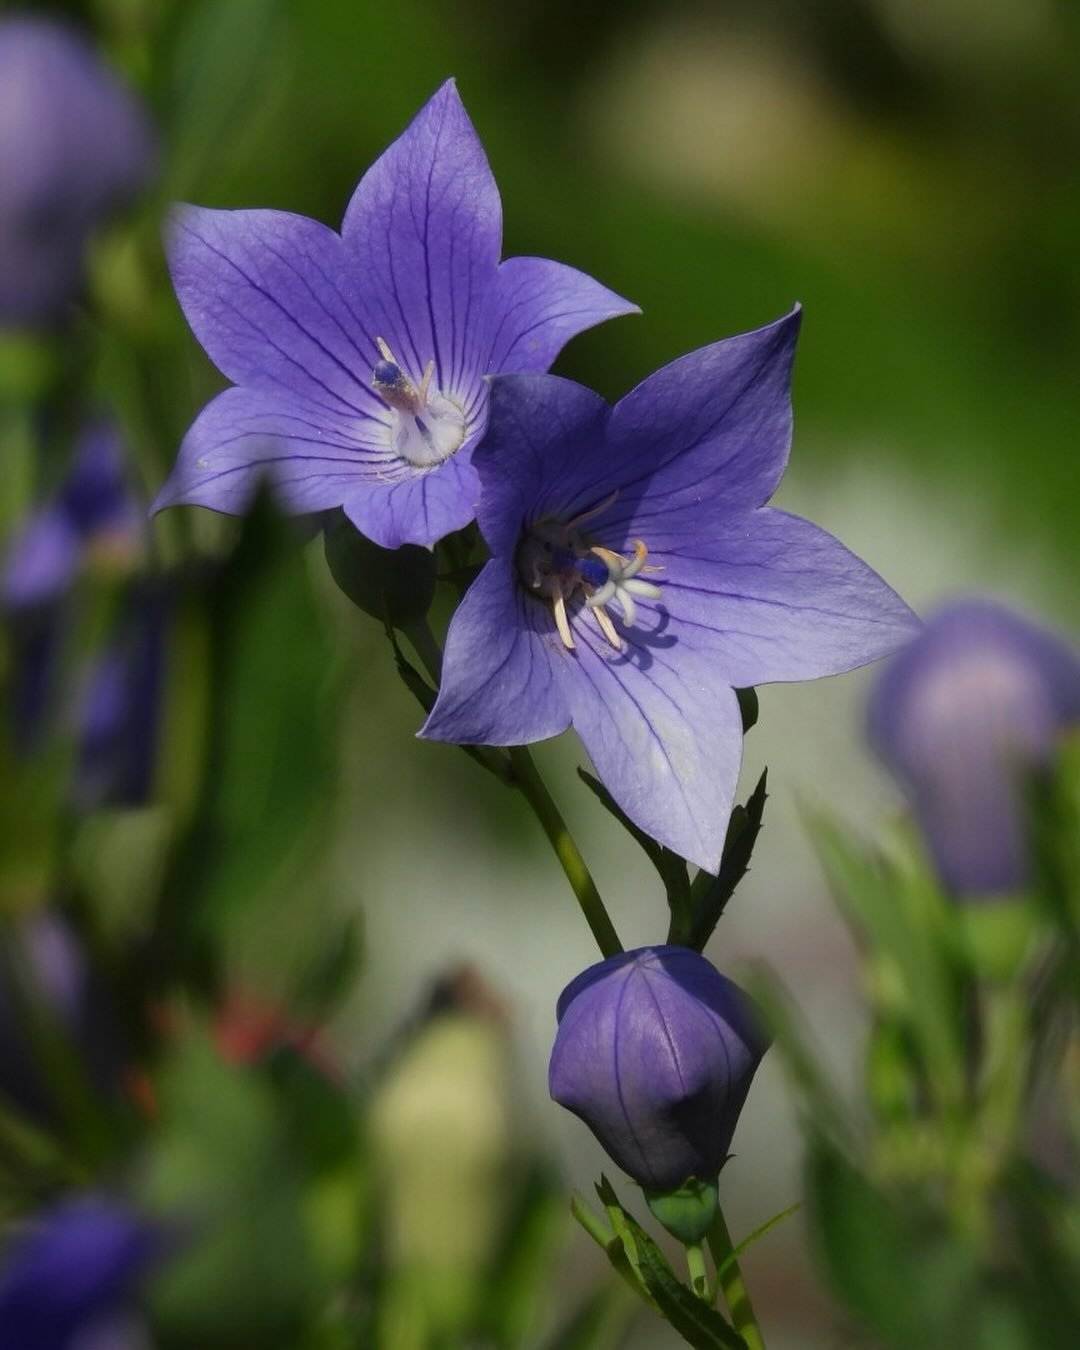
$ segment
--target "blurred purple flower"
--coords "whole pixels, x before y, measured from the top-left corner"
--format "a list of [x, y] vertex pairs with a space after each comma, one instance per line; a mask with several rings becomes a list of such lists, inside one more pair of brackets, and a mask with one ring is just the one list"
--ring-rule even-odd
[[114, 1338], [118, 1322], [132, 1306], [140, 1283], [161, 1253], [161, 1237], [156, 1229], [115, 1202], [92, 1195], [66, 1201], [14, 1235], [4, 1254], [0, 1277], [0, 1344], [13, 1350], [80, 1350], [87, 1345], [124, 1344]]
[[691, 1179], [714, 1181], [728, 1157], [733, 1133], [755, 1072], [769, 1044], [751, 1000], [695, 950], [662, 945], [623, 953], [591, 966], [565, 988], [557, 1005], [558, 1027], [549, 1068], [551, 1098], [583, 1119], [618, 1166], [645, 1188], [660, 1192], [673, 1190]]
[[[77, 580], [85, 568], [94, 566], [124, 574], [137, 562], [145, 546], [147, 529], [143, 504], [129, 482], [125, 450], [114, 423], [103, 417], [90, 422], [78, 440], [70, 469], [55, 498], [31, 516], [10, 545], [0, 577], [0, 602], [8, 617], [15, 657], [11, 679], [15, 744], [25, 753], [34, 750], [48, 724], [50, 707], [58, 702], [62, 650]], [[79, 752], [73, 794], [78, 807], [137, 804], [147, 797], [152, 772], [156, 722], [162, 681], [167, 606], [158, 588], [145, 581], [129, 586], [124, 605], [103, 648], [93, 654], [81, 672], [71, 714], [77, 729]]]
[[906, 788], [931, 855], [945, 885], [957, 895], [981, 896], [1018, 890], [1030, 880], [1031, 864], [1025, 783], [1031, 776], [1049, 768], [1065, 729], [1080, 724], [1080, 658], [1058, 637], [998, 604], [980, 600], [959, 602], [940, 612], [919, 636], [888, 665], [874, 688], [869, 711], [870, 737], [877, 750]]
[[152, 136], [141, 108], [80, 33], [63, 24], [29, 16], [0, 19], [0, 323], [35, 324], [54, 318], [81, 286], [85, 246], [96, 225], [147, 183], [153, 163]]
[[479, 488], [470, 460], [486, 424], [488, 393], [483, 376], [500, 371], [544, 371], [575, 333], [637, 308], [572, 268], [541, 258], [519, 257], [500, 262], [503, 212], [484, 150], [450, 80], [363, 177], [348, 207], [341, 235], [306, 217], [268, 210], [218, 211], [184, 206], [175, 217], [168, 248], [175, 289], [194, 334], [233, 387], [216, 397], [195, 421], [153, 509], [192, 503], [232, 514], [244, 511], [259, 475], [269, 473], [288, 509], [302, 514], [341, 506], [361, 532], [385, 548], [412, 542], [427, 546], [473, 519]]
[[129, 481], [127, 457], [115, 423], [101, 416], [88, 421], [77, 441], [68, 473], [55, 498], [28, 518], [9, 546], [0, 577], [0, 602], [9, 614], [49, 607], [64, 598], [87, 562], [107, 555], [125, 563], [142, 550], [146, 531], [142, 506]]
[[92, 1088], [103, 1099], [116, 1099], [123, 1085], [124, 1057], [116, 1024], [85, 955], [68, 924], [57, 914], [43, 909], [7, 926], [0, 950], [0, 1097], [27, 1117], [46, 1127], [55, 1123], [62, 1110], [40, 1066], [21, 1011], [22, 1002], [13, 980], [24, 978], [32, 984], [25, 996], [32, 997], [70, 1043]]
[[493, 555], [452, 618], [439, 697], [420, 735], [460, 743], [518, 744], [544, 739], [574, 726], [608, 789], [635, 824], [709, 872], [718, 868], [741, 758], [742, 724], [734, 688], [835, 674], [886, 655], [914, 632], [918, 620], [886, 584], [831, 536], [803, 519], [762, 506], [776, 488], [787, 461], [790, 439], [790, 373], [799, 320], [798, 311], [769, 326], [693, 352], [652, 375], [612, 408], [589, 390], [552, 376], [507, 376], [493, 381], [491, 424], [476, 463], [484, 487], [477, 518]]

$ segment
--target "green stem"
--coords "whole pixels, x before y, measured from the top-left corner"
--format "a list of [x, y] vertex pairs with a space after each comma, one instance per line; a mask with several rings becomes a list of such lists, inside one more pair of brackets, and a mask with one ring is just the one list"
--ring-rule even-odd
[[568, 828], [544, 783], [527, 748], [517, 745], [508, 749], [516, 783], [536, 814], [574, 892], [584, 916], [603, 956], [608, 957], [619, 954], [623, 948], [587, 866]]
[[692, 1287], [697, 1294], [706, 1301], [711, 1302], [709, 1295], [709, 1283], [703, 1247], [700, 1242], [687, 1244], [685, 1248], [688, 1271]]
[[716, 1269], [717, 1277], [736, 1329], [744, 1339], [748, 1350], [765, 1350], [765, 1345], [739, 1265], [722, 1210], [718, 1209], [707, 1239]]
[[409, 640], [437, 690], [441, 683], [442, 653], [425, 617], [404, 627], [402, 631]]

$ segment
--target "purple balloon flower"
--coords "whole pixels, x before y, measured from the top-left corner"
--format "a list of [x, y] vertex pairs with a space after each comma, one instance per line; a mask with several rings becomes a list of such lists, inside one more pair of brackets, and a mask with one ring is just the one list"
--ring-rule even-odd
[[21, 17], [0, 21], [0, 323], [33, 324], [53, 319], [81, 286], [85, 246], [96, 225], [146, 184], [153, 166], [152, 137], [141, 108], [85, 39], [68, 26], [41, 18]]
[[981, 896], [1018, 890], [1030, 880], [1031, 862], [1025, 780], [1049, 768], [1065, 729], [1080, 722], [1080, 658], [1058, 637], [999, 605], [985, 601], [964, 601], [943, 610], [884, 671], [873, 691], [869, 715], [871, 741], [908, 790], [931, 856], [945, 885], [957, 895]]
[[490, 431], [475, 461], [484, 487], [477, 519], [493, 555], [466, 596], [449, 629], [440, 696], [420, 735], [459, 743], [526, 744], [575, 727], [604, 782], [626, 814], [653, 837], [710, 872], [718, 868], [740, 762], [743, 732], [734, 688], [834, 674], [885, 655], [913, 633], [917, 620], [878, 576], [825, 532], [798, 517], [762, 507], [783, 474], [790, 442], [790, 371], [798, 326], [798, 311], [774, 324], [691, 353], [653, 374], [612, 408], [589, 390], [552, 376], [511, 376], [494, 380]]
[[114, 1336], [120, 1318], [131, 1308], [139, 1283], [160, 1253], [161, 1239], [156, 1229], [114, 1202], [94, 1195], [66, 1201], [14, 1237], [4, 1254], [0, 1277], [0, 1344], [13, 1350], [73, 1350], [88, 1345], [124, 1344]]
[[363, 534], [386, 548], [412, 543], [428, 546], [473, 520], [479, 487], [470, 459], [486, 425], [489, 373], [547, 370], [567, 340], [584, 329], [637, 308], [572, 268], [543, 258], [513, 258], [500, 263], [502, 218], [499, 195], [480, 141], [450, 80], [361, 179], [346, 212], [341, 236], [312, 219], [276, 211], [219, 211], [181, 207], [171, 231], [168, 250], [176, 293], [194, 333], [222, 373], [235, 384], [205, 407], [182, 444], [178, 463], [153, 508], [192, 503], [229, 513], [244, 511], [259, 475], [269, 474], [288, 510], [308, 513], [341, 506]]
[[588, 968], [566, 987], [557, 1003], [558, 1028], [548, 1072], [551, 1097], [583, 1120], [615, 1162], [638, 1183], [653, 1191], [671, 1191], [692, 1179], [714, 1181], [727, 1158], [733, 1133], [755, 1072], [769, 1044], [752, 1001], [695, 950], [660, 945], [622, 953]]

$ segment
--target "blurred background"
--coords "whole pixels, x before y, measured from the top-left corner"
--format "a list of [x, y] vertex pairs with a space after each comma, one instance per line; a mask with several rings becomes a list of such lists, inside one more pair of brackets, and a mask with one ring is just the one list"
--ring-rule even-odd
[[[17, 7], [81, 24], [146, 105], [159, 137], [156, 176], [132, 210], [93, 238], [84, 308], [62, 334], [13, 328], [0, 338], [0, 432], [7, 457], [26, 435], [26, 409], [74, 386], [117, 420], [143, 501], [155, 493], [195, 412], [223, 384], [187, 331], [168, 286], [157, 234], [168, 201], [295, 210], [336, 226], [360, 174], [448, 75], [455, 75], [504, 197], [505, 253], [549, 255], [592, 273], [645, 311], [577, 338], [555, 368], [613, 398], [675, 355], [803, 306], [791, 467], [776, 502], [825, 526], [876, 568], [921, 613], [962, 591], [1008, 598], [1079, 636], [1080, 364], [1080, 9], [1070, 0], [590, 0], [395, 0], [91, 0]], [[596, 956], [563, 879], [525, 807], [451, 747], [415, 741], [420, 709], [397, 677], [381, 626], [352, 609], [330, 582], [319, 543], [275, 544], [256, 560], [257, 585], [178, 602], [157, 775], [148, 803], [84, 812], [65, 856], [107, 942], [146, 935], [175, 809], [213, 779], [218, 815], [154, 912], [218, 993], [218, 1014], [247, 1053], [282, 1009], [317, 1020], [335, 1076], [396, 1087], [380, 1109], [426, 1116], [393, 1073], [434, 985], [487, 1029], [476, 1044], [448, 1046], [450, 1112], [487, 1107], [491, 1174], [475, 1159], [471, 1193], [495, 1189], [492, 1215], [477, 1203], [477, 1226], [499, 1227], [498, 1168], [550, 1167], [556, 1191], [589, 1186], [605, 1162], [583, 1126], [546, 1100], [546, 1068], [558, 991]], [[799, 819], [814, 804], [870, 831], [899, 804], [864, 745], [865, 672], [812, 685], [766, 688], [747, 749], [742, 796], [768, 764], [771, 798], [753, 867], [707, 951], [726, 974], [763, 959], [783, 977], [840, 1081], [853, 1087], [860, 1071], [859, 993], [850, 941], [834, 913]], [[537, 752], [627, 946], [659, 940], [667, 917], [654, 877], [573, 774], [582, 752], [566, 738]], [[721, 1185], [733, 1232], [746, 1232], [800, 1198], [800, 1145], [784, 1082], [767, 1058], [751, 1093]], [[754, 1247], [744, 1263], [771, 1350], [822, 1350], [844, 1342], [795, 1218]], [[157, 569], [191, 575], [234, 545], [235, 525], [187, 508], [158, 517], [146, 545]], [[549, 1325], [602, 1274], [603, 1260], [558, 1204], [551, 1221], [554, 1280], [536, 1315]], [[186, 1194], [195, 1143], [179, 1136], [147, 1165], [146, 1193]], [[311, 1244], [333, 1250], [344, 1201], [328, 1186], [307, 1204]], [[15, 875], [22, 900], [52, 874], [49, 841], [30, 858], [22, 833]], [[195, 1047], [170, 1078], [175, 1099], [207, 1114]], [[254, 1096], [201, 1123], [200, 1148], [259, 1114]], [[642, 1348], [681, 1343], [643, 1312], [629, 1343]], [[341, 987], [331, 1009], [303, 1002], [330, 970]], [[205, 639], [231, 632], [225, 664], [206, 656]], [[364, 1157], [381, 1157], [377, 1111]], [[245, 1183], [255, 1194], [271, 1153]], [[224, 722], [205, 712], [221, 696]]]

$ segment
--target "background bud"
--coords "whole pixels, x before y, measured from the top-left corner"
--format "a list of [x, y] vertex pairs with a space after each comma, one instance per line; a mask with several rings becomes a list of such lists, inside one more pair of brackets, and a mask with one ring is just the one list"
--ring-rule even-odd
[[25, 17], [0, 20], [0, 263], [0, 324], [36, 324], [51, 320], [78, 291], [82, 281], [85, 247], [94, 229], [118, 205], [135, 195], [149, 178], [153, 160], [151, 131], [139, 106], [88, 43], [74, 29], [49, 20]]
[[638, 949], [607, 959], [583, 972], [565, 988], [558, 1005], [559, 1024], [548, 1073], [551, 1097], [584, 1120], [614, 1161], [638, 1183], [652, 1191], [675, 1190], [690, 1179], [714, 1180], [726, 1160], [737, 1119], [768, 1041], [751, 1000], [700, 954], [688, 948], [661, 946]]
[[389, 1252], [397, 1276], [383, 1312], [385, 1345], [406, 1344], [404, 1327], [426, 1325], [433, 1340], [458, 1334], [487, 1292], [485, 1281], [505, 1217], [514, 1135], [510, 1098], [509, 1038], [503, 1008], [497, 996], [473, 969], [466, 966], [443, 977], [433, 990], [424, 1017], [395, 1057], [372, 1098], [370, 1121], [372, 1155], [383, 1202]]
[[1080, 660], [1059, 638], [1003, 607], [986, 601], [967, 601], [946, 608], [889, 664], [875, 687], [869, 709], [870, 739], [906, 789], [933, 861], [946, 886], [957, 895], [977, 896], [1016, 891], [1031, 879], [1030, 835], [1025, 788], [1032, 775], [1048, 769], [1065, 729], [1080, 720]]

